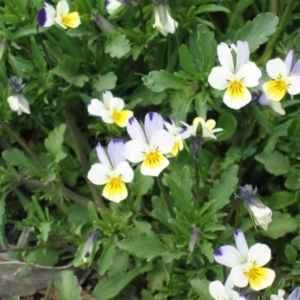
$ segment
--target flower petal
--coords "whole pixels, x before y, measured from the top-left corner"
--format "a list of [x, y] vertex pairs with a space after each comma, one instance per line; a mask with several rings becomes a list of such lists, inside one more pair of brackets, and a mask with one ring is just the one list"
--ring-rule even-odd
[[127, 126], [127, 131], [132, 140], [137, 140], [142, 142], [147, 145], [147, 141], [143, 130], [135, 117], [131, 117], [128, 121]]
[[287, 86], [288, 83], [282, 80], [270, 80], [272, 81], [265, 82], [262, 87], [268, 99], [275, 101], [280, 101], [284, 96], [286, 94]]
[[124, 107], [124, 100], [120, 98], [116, 97], [113, 97], [110, 101], [109, 105], [109, 109], [113, 111], [121, 111]]
[[100, 100], [96, 99], [92, 99], [89, 103], [87, 109], [88, 107], [88, 113], [92, 115], [101, 117], [104, 110], [106, 110], [105, 106], [104, 105]]
[[123, 161], [115, 168], [114, 173], [120, 175], [121, 175], [121, 179], [122, 181], [127, 183], [132, 182], [132, 181], [134, 177], [134, 173], [131, 167], [127, 161]]
[[282, 77], [286, 78], [287, 76], [287, 69], [285, 64], [281, 59], [277, 58], [274, 59], [270, 60], [269, 60], [266, 65], [266, 69], [269, 76], [273, 79], [279, 79], [277, 78]]
[[292, 75], [300, 75], [300, 59], [298, 59], [295, 64], [291, 72]]
[[113, 14], [122, 4], [122, 3], [116, 0], [106, 0], [106, 8], [109, 14]]
[[114, 121], [111, 116], [110, 112], [107, 110], [103, 110], [101, 114], [101, 115], [103, 122], [107, 123], [108, 124], [113, 124], [114, 122]]
[[229, 70], [225, 68], [221, 67], [214, 67], [209, 75], [208, 80], [209, 84], [214, 88], [218, 90], [223, 90], [227, 88], [229, 84], [229, 82], [233, 80], [234, 78], [234, 74]]
[[247, 62], [249, 63], [243, 65], [239, 70], [236, 75], [237, 80], [238, 79], [242, 79], [243, 83], [246, 87], [253, 87], [258, 86], [259, 82], [259, 79], [262, 75], [261, 70], [257, 67], [255, 63], [251, 62]]
[[223, 98], [223, 102], [229, 107], [234, 109], [238, 109], [248, 104], [251, 100], [251, 94], [248, 89], [244, 86], [243, 85], [239, 85], [236, 89], [234, 86], [228, 88], [225, 93]]
[[246, 277], [245, 268], [245, 264], [241, 264], [243, 265], [237, 265], [233, 267], [230, 273], [230, 275], [235, 286], [240, 287], [245, 287], [247, 286], [249, 281], [247, 275]]
[[96, 148], [97, 155], [99, 160], [101, 164], [105, 166], [111, 170], [112, 170], [112, 166], [103, 147], [102, 147], [100, 143], [99, 142]]
[[106, 90], [106, 91], [103, 92], [103, 101], [104, 105], [108, 108], [106, 109], [109, 109], [111, 105], [110, 104], [113, 98], [113, 96], [111, 92]]
[[151, 151], [155, 149], [162, 154], [165, 154], [170, 153], [174, 145], [175, 140], [173, 135], [170, 134], [170, 133], [163, 129], [160, 129], [154, 133], [150, 142], [150, 147]]
[[93, 165], [92, 164], [91, 168], [88, 173], [87, 177], [93, 184], [98, 185], [102, 185], [107, 183], [110, 177], [112, 172], [111, 169], [101, 164], [98, 163]]
[[243, 230], [237, 229], [234, 233], [234, 237], [237, 248], [240, 253], [242, 258], [244, 261], [245, 262], [247, 261], [248, 253], [249, 249], [244, 235], [242, 231]]
[[232, 48], [227, 45], [227, 44], [223, 42], [219, 44], [217, 48], [217, 52], [220, 63], [222, 67], [228, 70], [232, 73], [234, 72], [234, 66], [233, 59], [231, 51], [232, 51]]
[[300, 287], [299, 287], [295, 289], [290, 295], [287, 300], [299, 300], [300, 296]]
[[105, 186], [103, 190], [103, 194], [102, 194], [105, 198], [114, 202], [118, 203], [123, 200], [128, 196], [128, 192], [126, 186], [121, 180], [120, 178], [111, 178], [107, 184]]
[[38, 23], [39, 25], [43, 27], [49, 27], [53, 25], [54, 24], [54, 20], [56, 13], [55, 9], [49, 4], [45, 2], [45, 4], [46, 6], [38, 11], [38, 17], [37, 15]]
[[151, 113], [147, 113], [145, 117], [145, 125], [144, 123], [145, 132], [148, 143], [150, 142], [154, 133], [161, 129], [163, 129], [164, 123], [163, 119], [161, 115], [155, 112], [149, 112]]
[[229, 299], [229, 298], [226, 292], [225, 288], [221, 282], [217, 280], [212, 282], [209, 285], [209, 291], [212, 297], [217, 300], [221, 299], [225, 299], [225, 300]]
[[251, 264], [253, 264], [259, 267], [263, 266], [269, 262], [271, 258], [271, 251], [269, 247], [267, 245], [258, 243], [250, 247], [248, 254], [248, 258], [247, 262]]
[[286, 65], [287, 73], [289, 74], [291, 71], [292, 64], [293, 62], [294, 52], [295, 52], [294, 50], [290, 50], [287, 55], [284, 61], [285, 65]]
[[59, 15], [63, 16], [68, 14], [69, 12], [69, 7], [68, 2], [64, 0], [60, 0], [57, 5], [56, 7], [57, 15]]
[[118, 126], [123, 128], [126, 127], [127, 124], [129, 119], [133, 116], [133, 112], [128, 110], [124, 110], [120, 111], [117, 111], [112, 114], [112, 119]]
[[273, 270], [266, 268], [258, 268], [255, 270], [255, 274], [249, 278], [249, 282], [250, 286], [253, 290], [258, 291], [266, 288], [272, 285], [273, 282], [275, 278], [275, 273]]
[[145, 153], [149, 152], [149, 146], [145, 143], [141, 141], [137, 140], [132, 140], [128, 142], [127, 142], [125, 146], [124, 153], [125, 158], [131, 162], [136, 163], [143, 161], [145, 156]]
[[165, 169], [169, 164], [169, 163], [168, 159], [164, 157], [164, 156], [157, 152], [153, 152], [151, 153], [147, 153], [143, 162], [141, 166], [141, 173], [144, 175], [154, 176], [158, 176], [164, 168]]
[[295, 95], [300, 93], [300, 76], [294, 75], [288, 77], [289, 85], [287, 88], [288, 93], [291, 95]]
[[216, 250], [214, 256], [215, 259], [218, 263], [231, 268], [237, 265], [243, 264], [245, 261], [238, 250], [232, 246], [228, 245], [225, 245]]
[[250, 52], [249, 47], [249, 45], [247, 41], [237, 41], [237, 54], [236, 71], [237, 71], [244, 65], [249, 61]]
[[11, 109], [11, 110], [15, 111], [19, 111], [19, 101], [17, 96], [14, 95], [9, 97], [8, 98], [7, 100], [9, 105]]
[[120, 139], [113, 139], [108, 145], [108, 154], [110, 158], [111, 163], [113, 168], [115, 168], [123, 161], [125, 161], [124, 153], [125, 145], [125, 141]]

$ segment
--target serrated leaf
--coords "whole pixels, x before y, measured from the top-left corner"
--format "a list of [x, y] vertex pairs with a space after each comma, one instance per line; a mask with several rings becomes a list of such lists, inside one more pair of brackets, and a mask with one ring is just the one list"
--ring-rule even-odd
[[279, 152], [275, 151], [274, 153], [267, 153], [263, 152], [260, 154], [255, 156], [255, 159], [263, 164], [268, 172], [275, 175], [279, 175], [283, 174], [288, 173], [291, 167], [290, 165], [287, 157], [283, 155]]
[[211, 297], [209, 290], [209, 283], [211, 282], [206, 279], [201, 279], [195, 278], [197, 279], [193, 279], [190, 283], [191, 285], [195, 290], [200, 297], [200, 299], [198, 300], [212, 300], [215, 299]]
[[138, 234], [140, 235], [131, 236], [119, 242], [118, 245], [120, 248], [127, 251], [134, 256], [149, 261], [158, 256], [160, 256], [167, 251], [166, 247], [155, 234], [148, 236], [150, 235], [144, 234]]
[[248, 21], [244, 27], [238, 31], [236, 35], [234, 40], [235, 42], [239, 40], [243, 41], [247, 41], [249, 43], [250, 51], [251, 52], [255, 51], [259, 46], [267, 41], [269, 36], [272, 35], [276, 31], [279, 20], [277, 16], [270, 12], [258, 15], [253, 21]]
[[103, 75], [96, 76], [96, 77], [93, 81], [93, 89], [100, 93], [104, 91], [105, 90], [111, 90], [115, 88], [116, 87], [117, 77], [114, 72], [110, 72]]
[[78, 285], [78, 281], [76, 277], [74, 275], [72, 271], [64, 271], [60, 273], [59, 278], [56, 282], [55, 287], [56, 285], [56, 296], [61, 300], [68, 300], [72, 299], [73, 300], [82, 300], [82, 296], [81, 298], [80, 293], [81, 288]]
[[222, 208], [227, 204], [230, 202], [230, 198], [233, 193], [238, 182], [237, 174], [238, 170], [238, 166], [234, 165], [229, 168], [227, 172], [224, 172], [221, 176], [220, 180], [216, 180], [212, 189], [209, 197], [210, 201], [215, 200], [216, 200], [215, 208], [218, 210]]
[[143, 76], [142, 79], [146, 87], [150, 89], [154, 92], [161, 92], [168, 88], [177, 89], [183, 89], [187, 87], [187, 83], [181, 78], [172, 74], [169, 73], [164, 70], [160, 70], [162, 71], [151, 71], [148, 76]]
[[115, 57], [120, 58], [127, 54], [130, 50], [130, 46], [129, 41], [126, 37], [126, 35], [118, 33], [115, 33], [111, 35], [109, 40], [107, 42], [105, 48], [105, 53], [108, 53], [111, 57]]
[[28, 159], [22, 151], [18, 149], [7, 149], [9, 150], [5, 150], [2, 152], [2, 156], [6, 162], [7, 162], [14, 166], [22, 167], [26, 167], [30, 165], [30, 163]]
[[62, 146], [64, 139], [64, 134], [66, 129], [66, 125], [65, 124], [61, 124], [60, 126], [55, 128], [54, 130], [50, 132], [44, 143], [45, 147], [49, 153], [56, 163], [57, 163], [63, 159], [68, 155], [63, 151]]

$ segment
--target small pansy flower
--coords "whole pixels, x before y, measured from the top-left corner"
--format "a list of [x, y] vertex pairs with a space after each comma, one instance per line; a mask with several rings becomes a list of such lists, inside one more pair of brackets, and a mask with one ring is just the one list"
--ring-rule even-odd
[[170, 15], [168, 8], [165, 4], [160, 4], [155, 6], [155, 13], [154, 11], [155, 21], [153, 28], [154, 28], [158, 29], [161, 33], [162, 35], [167, 36], [169, 32], [170, 33], [173, 34], [178, 25], [178, 24]]
[[[219, 44], [217, 48], [218, 57], [221, 65], [222, 66], [214, 67], [209, 75], [208, 80], [209, 84], [214, 88], [218, 90], [226, 90], [226, 91], [223, 97], [223, 101], [229, 108], [238, 109], [244, 106], [250, 102], [252, 97], [248, 88], [255, 87], [259, 84], [259, 79], [262, 75], [260, 69], [253, 62], [249, 62], [250, 50], [247, 42], [238, 41], [236, 46], [231, 44], [231, 47], [224, 43]], [[234, 62], [232, 51], [236, 51], [236, 61]]]
[[258, 291], [269, 287], [273, 282], [275, 278], [275, 273], [272, 269], [262, 267], [270, 261], [271, 257], [271, 249], [266, 245], [258, 243], [250, 247], [249, 249], [243, 233], [239, 228], [234, 234], [237, 249], [229, 245], [223, 246], [216, 250], [214, 257], [217, 262], [232, 269], [229, 275], [234, 285], [241, 288], [246, 287], [249, 283], [252, 290]]
[[212, 297], [217, 300], [245, 300], [245, 297], [241, 295], [237, 292], [233, 290], [233, 285], [230, 278], [229, 276], [224, 286], [219, 280], [214, 281], [209, 284], [209, 291]]
[[158, 113], [150, 112], [145, 117], [144, 130], [134, 116], [130, 118], [127, 127], [128, 133], [132, 140], [126, 143], [124, 155], [128, 161], [135, 163], [142, 162], [141, 168], [141, 172], [143, 175], [158, 176], [164, 168], [165, 169], [169, 164], [169, 162], [165, 155], [171, 152], [174, 146], [174, 137], [170, 133], [163, 129], [164, 123], [163, 118]]
[[268, 226], [268, 225], [272, 220], [272, 210], [268, 207], [263, 204], [261, 200], [257, 198], [256, 194], [257, 190], [257, 188], [253, 189], [251, 185], [245, 185], [244, 187], [240, 186], [239, 189], [240, 194], [238, 196], [242, 200], [244, 204], [250, 212], [254, 220], [255, 224], [265, 230], [267, 230]]
[[[295, 289], [294, 290], [289, 296], [287, 299], [288, 300], [299, 300], [300, 298], [300, 287], [299, 287]], [[285, 292], [283, 290], [279, 290], [278, 293], [278, 295], [272, 295], [270, 296], [270, 300], [284, 300], [284, 298], [283, 297]]]
[[284, 300], [283, 296], [284, 296], [285, 293], [283, 289], [282, 291], [281, 289], [279, 290], [277, 295], [272, 295], [270, 296], [270, 300]]
[[121, 7], [123, 3], [121, 1], [115, 0], [106, 0], [105, 3], [106, 8], [109, 14], [112, 14]]
[[68, 27], [73, 28], [74, 28], [78, 27], [81, 23], [80, 18], [78, 12], [75, 12], [69, 13], [69, 6], [67, 1], [65, 0], [60, 0], [57, 5], [55, 10], [53, 6], [51, 5], [46, 1], [44, 1], [45, 7], [39, 10], [38, 15], [38, 24], [43, 27], [49, 27], [55, 24], [56, 24], [65, 29]]
[[133, 170], [125, 159], [124, 155], [125, 141], [118, 139], [116, 139], [111, 141], [108, 145], [108, 157], [102, 146], [99, 143], [96, 148], [98, 158], [100, 162], [93, 165], [87, 175], [88, 179], [93, 183], [97, 185], [105, 185], [103, 192], [103, 196], [107, 199], [112, 201], [118, 203], [123, 200], [127, 197], [128, 193], [125, 183], [129, 183], [133, 180], [134, 174]]
[[91, 115], [98, 116], [102, 118], [103, 122], [110, 124], [115, 123], [121, 127], [126, 127], [128, 120], [133, 116], [133, 112], [128, 110], [123, 110], [124, 106], [124, 101], [120, 98], [114, 97], [110, 91], [103, 91], [103, 102], [97, 99], [92, 99], [88, 106], [88, 111]]
[[22, 91], [23, 87], [24, 89], [25, 84], [23, 84], [23, 80], [24, 79], [12, 76], [10, 78], [10, 83], [13, 94], [9, 98], [8, 96], [7, 101], [11, 109], [11, 110], [16, 111], [20, 116], [23, 112], [24, 113], [30, 114], [30, 110], [28, 100], [23, 96]]
[[177, 156], [180, 150], [181, 151], [183, 148], [183, 139], [187, 138], [188, 137], [184, 134], [187, 130], [187, 127], [176, 127], [176, 126], [172, 119], [168, 117], [166, 117], [164, 123], [165, 126], [168, 132], [173, 135], [175, 140], [174, 143], [173, 149], [171, 151], [172, 156]]
[[84, 246], [82, 253], [82, 258], [85, 263], [89, 258], [90, 257], [94, 246], [97, 241], [99, 235], [99, 231], [98, 229], [90, 233], [90, 234]]
[[284, 61], [279, 58], [273, 59], [267, 62], [266, 69], [268, 74], [273, 80], [263, 83], [263, 89], [269, 99], [275, 101], [279, 101], [285, 96], [286, 92], [291, 95], [295, 95], [300, 93], [300, 60], [299, 58], [292, 69], [292, 65], [294, 56], [294, 50], [290, 50]]

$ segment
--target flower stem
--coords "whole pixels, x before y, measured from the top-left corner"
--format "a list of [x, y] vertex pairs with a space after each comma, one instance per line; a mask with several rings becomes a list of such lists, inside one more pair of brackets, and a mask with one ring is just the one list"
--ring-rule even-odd
[[169, 212], [171, 217], [174, 218], [175, 216], [173, 209], [168, 196], [163, 184], [160, 176], [157, 177], [157, 182], [164, 199]]
[[141, 5], [139, 1], [138, 6], [138, 10], [139, 8], [141, 22], [142, 30], [145, 34], [146, 33], [146, 29], [144, 17], [143, 11]]

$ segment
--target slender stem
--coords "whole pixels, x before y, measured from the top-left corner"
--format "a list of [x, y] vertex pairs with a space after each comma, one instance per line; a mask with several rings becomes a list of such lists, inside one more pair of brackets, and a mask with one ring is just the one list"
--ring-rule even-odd
[[296, 0], [289, 0], [277, 30], [268, 41], [265, 51], [260, 61], [260, 64], [265, 64], [267, 60], [269, 60], [272, 54], [278, 39], [282, 36], [282, 33], [287, 25], [291, 18], [291, 14], [295, 1]]
[[15, 132], [10, 129], [1, 119], [0, 122], [0, 126], [11, 136], [15, 139], [18, 143], [35, 161], [43, 170], [45, 166], [44, 165], [36, 156], [28, 146], [19, 136], [15, 134]]
[[160, 176], [157, 177], [157, 182], [164, 199], [169, 212], [171, 217], [175, 217], [175, 215], [171, 204], [168, 196], [166, 191], [164, 187]]
[[37, 25], [37, 34], [38, 32], [37, 36], [40, 43], [42, 47], [46, 57], [46, 59], [51, 70], [53, 68], [50, 57], [44, 43], [40, 33], [39, 30], [39, 25]]
[[194, 154], [195, 168], [195, 192], [196, 196], [195, 207], [196, 209], [200, 207], [200, 184], [199, 167], [199, 163], [200, 161], [199, 156], [199, 152], [198, 152]]
[[145, 34], [146, 33], [146, 29], [144, 17], [143, 11], [141, 5], [139, 1], [138, 6], [138, 10], [139, 8], [141, 22], [142, 30]]
[[[88, 173], [90, 167], [82, 146], [82, 143], [80, 139], [81, 134], [79, 129], [72, 116], [67, 106], [63, 107], [63, 112], [70, 131], [75, 144], [75, 150], [76, 152], [82, 167], [85, 173]], [[96, 203], [101, 207], [105, 207], [105, 206], [101, 197], [94, 185], [87, 179], [86, 178], [86, 182], [91, 192]]]

